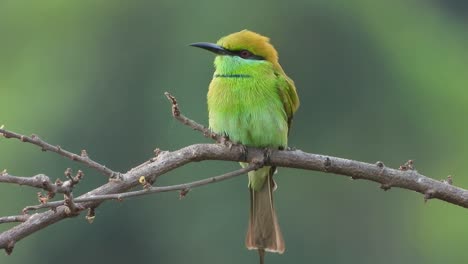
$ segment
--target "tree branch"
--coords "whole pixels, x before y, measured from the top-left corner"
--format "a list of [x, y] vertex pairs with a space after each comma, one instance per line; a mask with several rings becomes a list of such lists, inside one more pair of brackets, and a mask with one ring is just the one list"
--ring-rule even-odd
[[212, 139], [219, 143], [221, 143], [227, 140], [227, 138], [217, 134], [213, 132], [209, 129], [198, 123], [184, 116], [181, 112], [178, 105], [176, 98], [169, 93], [170, 92], [165, 92], [165, 95], [172, 105], [172, 114], [175, 119], [197, 131], [201, 132], [204, 136]]
[[[123, 174], [118, 181], [111, 181], [76, 198], [72, 196], [71, 192], [64, 192], [68, 195], [64, 201], [47, 202], [32, 209], [52, 207], [54, 209], [30, 215], [5, 217], [0, 218], [4, 222], [23, 222], [12, 228], [0, 234], [0, 248], [5, 249], [7, 253], [11, 253], [15, 244], [20, 240], [35, 232], [66, 218], [75, 216], [84, 210], [88, 210], [87, 220], [91, 222], [94, 217], [94, 211], [104, 200], [127, 198], [145, 194], [179, 190], [184, 196], [190, 188], [206, 185], [231, 178], [264, 165], [293, 168], [331, 173], [351, 177], [355, 179], [363, 179], [380, 183], [382, 189], [386, 190], [392, 187], [397, 187], [418, 192], [424, 195], [425, 200], [435, 198], [463, 207], [468, 208], [468, 191], [464, 189], [451, 185], [451, 178], [443, 181], [434, 180], [418, 173], [413, 167], [412, 162], [408, 162], [399, 169], [387, 168], [381, 161], [374, 164], [329, 156], [307, 153], [300, 150], [271, 150], [266, 157], [264, 149], [248, 147], [236, 144], [196, 144], [170, 152], [156, 151], [156, 156]], [[157, 177], [177, 168], [192, 162], [198, 162], [204, 160], [219, 160], [251, 163], [248, 167], [218, 176], [185, 184], [162, 187], [150, 187]], [[60, 154], [68, 158], [81, 156], [62, 150], [34, 137], [29, 138], [1, 128], [0, 133], [8, 138], [13, 137], [25, 142], [29, 142]], [[173, 112], [179, 113], [175, 117], [183, 123], [222, 143], [223, 137], [215, 134], [197, 123], [182, 116], [174, 98], [168, 93], [168, 97], [173, 105]], [[5, 182], [28, 185], [34, 187], [44, 189], [44, 185], [38, 180], [29, 180], [9, 175], [5, 171], [2, 175]], [[108, 176], [112, 176], [113, 171], [95, 163], [91, 166], [89, 160], [75, 159], [103, 173]], [[126, 191], [143, 184], [145, 189], [132, 192]]]
[[70, 192], [70, 184], [66, 183], [64, 184], [60, 182], [52, 183], [49, 177], [43, 174], [39, 174], [32, 177], [22, 177], [14, 176], [9, 174], [5, 171], [0, 173], [0, 183], [11, 183], [20, 185], [24, 185], [37, 188], [42, 189], [51, 193], [61, 193]]
[[4, 223], [21, 222], [25, 222], [30, 216], [31, 215], [24, 214], [23, 215], [9, 216], [4, 217], [0, 217], [0, 224]]
[[[143, 185], [144, 189], [143, 190], [119, 193], [111, 194], [96, 195], [74, 199], [74, 203], [79, 203], [99, 201], [110, 200], [117, 200], [122, 201], [123, 199], [163, 192], [177, 191], [181, 191], [181, 197], [184, 197], [191, 189], [217, 182], [221, 182], [257, 169], [264, 165], [261, 163], [252, 163], [247, 167], [220, 175], [205, 179], [182, 184], [160, 187], [151, 187], [147, 182], [144, 176], [140, 176], [139, 182]], [[26, 207], [23, 211], [26, 212], [30, 210], [34, 210], [46, 208], [55, 208], [65, 204], [65, 200], [60, 201], [56, 201], [33, 206]]]
[[3, 124], [0, 128], [0, 136], [7, 138], [14, 138], [24, 142], [30, 143], [40, 147], [42, 151], [51, 151], [70, 159], [81, 163], [97, 171], [110, 178], [115, 178], [119, 176], [119, 173], [114, 171], [99, 163], [89, 158], [86, 150], [82, 150], [80, 155], [70, 152], [66, 150], [59, 146], [60, 145], [55, 146], [46, 142], [34, 134], [29, 137], [24, 135], [19, 134], [11, 131], [5, 130]]

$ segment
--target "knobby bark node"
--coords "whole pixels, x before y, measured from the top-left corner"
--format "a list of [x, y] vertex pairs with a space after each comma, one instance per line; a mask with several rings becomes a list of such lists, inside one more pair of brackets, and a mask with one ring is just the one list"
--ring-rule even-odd
[[[168, 93], [164, 93], [172, 105], [172, 114], [175, 119], [217, 142], [217, 144], [196, 144], [172, 151], [163, 151], [156, 147], [153, 157], [124, 173], [117, 172], [90, 158], [87, 150], [81, 150], [80, 154], [76, 154], [56, 145], [52, 145], [35, 135], [27, 136], [8, 130], [0, 125], [0, 136], [35, 145], [45, 151], [50, 151], [82, 164], [109, 178], [107, 183], [76, 197], [73, 192], [75, 186], [83, 180], [84, 174], [81, 170], [74, 173], [69, 169], [65, 169], [65, 179], [52, 181], [50, 176], [40, 174], [30, 177], [15, 176], [4, 170], [0, 174], [0, 183], [23, 185], [38, 189], [39, 204], [25, 207], [19, 215], [0, 217], [0, 223], [19, 223], [0, 234], [0, 249], [4, 249], [7, 254], [11, 254], [17, 242], [26, 237], [66, 218], [77, 216], [86, 211], [86, 220], [91, 224], [95, 219], [95, 213], [100, 204], [108, 200], [122, 201], [133, 197], [163, 192], [175, 191], [179, 192], [179, 198], [184, 198], [195, 188], [230, 179], [265, 166], [285, 167], [324, 172], [372, 181], [380, 184], [380, 188], [386, 190], [396, 187], [421, 193], [425, 201], [432, 199], [438, 199], [468, 209], [468, 191], [453, 185], [453, 177], [449, 175], [446, 179], [435, 180], [421, 174], [415, 170], [414, 161], [409, 160], [397, 169], [387, 168], [381, 160], [373, 164], [352, 160], [309, 153], [296, 149], [281, 150], [252, 148], [232, 142], [224, 135], [219, 135], [183, 115], [175, 97]], [[157, 178], [172, 170], [190, 163], [205, 160], [220, 160], [238, 162], [248, 162], [249, 166], [220, 175], [182, 184], [167, 186], [154, 186]], [[53, 200], [58, 194], [63, 194], [63, 199]], [[30, 211], [38, 211], [32, 215]]]

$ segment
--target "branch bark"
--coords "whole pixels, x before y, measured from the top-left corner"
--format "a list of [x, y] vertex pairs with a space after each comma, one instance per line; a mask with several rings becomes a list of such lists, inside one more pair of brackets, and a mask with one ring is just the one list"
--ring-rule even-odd
[[14, 138], [20, 140], [21, 142], [25, 142], [33, 144], [41, 148], [42, 151], [49, 151], [54, 152], [62, 156], [81, 163], [111, 178], [119, 177], [119, 173], [114, 171], [99, 163], [89, 158], [86, 150], [82, 150], [80, 155], [71, 152], [64, 149], [58, 145], [55, 146], [43, 140], [36, 135], [27, 136], [16, 133], [11, 131], [5, 130], [3, 124], [0, 128], [0, 136], [7, 138]]
[[[427, 177], [414, 170], [411, 161], [397, 169], [385, 167], [382, 162], [368, 163], [335, 157], [304, 152], [300, 150], [269, 150], [267, 156], [264, 149], [254, 148], [230, 143], [226, 144], [224, 137], [214, 134], [202, 126], [180, 114], [175, 98], [168, 96], [173, 105], [173, 114], [178, 120], [191, 127], [218, 141], [225, 142], [220, 144], [195, 144], [172, 152], [156, 150], [156, 156], [103, 185], [78, 197], [73, 199], [71, 192], [65, 192], [68, 198], [62, 201], [48, 202], [28, 209], [53, 208], [44, 212], [21, 216], [2, 217], [0, 222], [23, 222], [0, 234], [0, 249], [5, 249], [7, 253], [11, 253], [15, 244], [29, 235], [66, 218], [75, 216], [88, 209], [88, 220], [94, 218], [94, 210], [103, 202], [108, 199], [120, 199], [165, 191], [179, 190], [183, 196], [191, 188], [206, 185], [237, 176], [264, 165], [293, 168], [331, 173], [351, 177], [355, 179], [364, 179], [379, 183], [382, 189], [387, 190], [393, 187], [397, 187], [418, 192], [424, 195], [425, 200], [434, 198], [463, 207], [468, 208], [468, 191], [464, 189], [451, 185], [451, 179], [444, 181], [435, 180]], [[186, 184], [162, 187], [150, 187], [156, 178], [172, 170], [192, 162], [198, 162], [205, 160], [218, 160], [251, 163], [249, 167], [222, 175]], [[28, 137], [0, 128], [0, 134], [6, 137], [16, 138], [48, 149], [68, 158], [78, 156], [72, 153], [64, 154], [63, 150], [42, 141]], [[6, 182], [19, 184], [23, 183], [33, 187], [44, 189], [44, 185], [18, 177], [12, 176], [4, 172], [0, 178], [0, 182]], [[110, 177], [115, 175], [113, 171], [105, 169], [98, 163], [91, 163], [87, 160], [81, 159], [74, 159], [91, 167]], [[130, 192], [126, 191], [144, 184], [144, 190]]]
[[24, 214], [22, 215], [8, 216], [4, 217], [0, 217], [0, 224], [5, 223], [20, 222], [24, 222], [31, 216]]

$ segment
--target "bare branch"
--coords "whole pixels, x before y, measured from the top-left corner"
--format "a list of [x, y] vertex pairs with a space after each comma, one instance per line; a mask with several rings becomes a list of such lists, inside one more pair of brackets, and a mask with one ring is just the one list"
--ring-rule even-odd
[[[230, 172], [217, 176], [205, 179], [182, 184], [160, 187], [148, 187], [142, 190], [136, 191], [102, 195], [94, 195], [92, 196], [74, 199], [74, 203], [81, 203], [95, 201], [113, 200], [117, 200], [122, 201], [123, 199], [146, 195], [151, 194], [163, 192], [178, 191], [182, 191], [186, 194], [190, 190], [194, 188], [199, 187], [213, 183], [224, 181], [262, 167], [262, 163], [253, 163], [248, 166], [235, 171]], [[23, 211], [35, 210], [39, 209], [48, 208], [55, 208], [59, 206], [64, 205], [66, 200], [56, 201], [33, 206], [26, 207]], [[145, 184], [139, 179], [140, 183]], [[140, 176], [144, 178], [144, 176]]]
[[[47, 195], [43, 195], [42, 192], [38, 192], [38, 199], [41, 205], [47, 204], [50, 199], [54, 197], [56, 193], [63, 193], [66, 199], [64, 201], [62, 204], [67, 204], [71, 211], [76, 211], [73, 202], [73, 197], [72, 192], [74, 185], [78, 184], [84, 175], [84, 173], [79, 169], [75, 176], [72, 176], [72, 172], [70, 168], [65, 170], [65, 175], [70, 179], [64, 182], [57, 179], [55, 183], [52, 183], [49, 177], [43, 174], [39, 174], [35, 176], [31, 177], [21, 177], [15, 176], [8, 174], [6, 170], [0, 173], [0, 183], [12, 183], [20, 185], [24, 185], [37, 188], [42, 189], [48, 192]], [[24, 215], [29, 210], [37, 208], [35, 207], [26, 207], [23, 211]], [[64, 203], [66, 200], [69, 203]]]
[[0, 174], [0, 183], [11, 183], [20, 185], [24, 185], [37, 188], [42, 189], [51, 193], [62, 193], [71, 192], [70, 187], [71, 188], [70, 184], [64, 184], [60, 182], [52, 183], [49, 177], [43, 174], [39, 174], [32, 177], [23, 177], [15, 176], [11, 175], [5, 171]]
[[[352, 177], [356, 179], [365, 179], [392, 187], [398, 187], [422, 193], [428, 199], [436, 198], [457, 205], [468, 208], [468, 191], [452, 185], [426, 177], [413, 170], [404, 171], [385, 167], [380, 164], [373, 164], [339, 158], [308, 153], [298, 150], [290, 151], [272, 150], [267, 165], [271, 165], [333, 173]], [[77, 202], [79, 199], [102, 195], [121, 193], [140, 184], [138, 179], [143, 175], [148, 179], [153, 179], [190, 162], [206, 160], [216, 160], [237, 161], [241, 160], [243, 150], [240, 146], [227, 147], [221, 144], [196, 144], [171, 152], [162, 152], [155, 161], [131, 170], [123, 175], [123, 180], [110, 182], [74, 200], [80, 205], [80, 210], [97, 207], [102, 201]], [[58, 206], [55, 212], [47, 211], [36, 215], [33, 225], [27, 221], [0, 234], [0, 248], [6, 248], [11, 241], [17, 241], [35, 232], [69, 216], [66, 212], [65, 206]], [[247, 162], [262, 160], [264, 156], [264, 150], [256, 148], [247, 148]]]
[[172, 114], [175, 119], [188, 126], [197, 131], [201, 132], [204, 136], [212, 139], [220, 143], [226, 141], [226, 138], [222, 136], [215, 133], [209, 129], [198, 123], [184, 116], [181, 112], [178, 105], [176, 98], [169, 93], [170, 92], [165, 92], [165, 94], [169, 101], [171, 102], [172, 106]]
[[[21, 184], [56, 192], [62, 192], [66, 195], [65, 200], [50, 202], [46, 201], [41, 205], [25, 208], [25, 210], [44, 208], [53, 208], [50, 210], [32, 215], [4, 217], [0, 220], [7, 222], [23, 222], [0, 234], [0, 249], [5, 249], [7, 253], [11, 253], [16, 243], [20, 240], [35, 232], [66, 218], [75, 216], [86, 210], [88, 211], [86, 218], [90, 223], [94, 220], [95, 210], [105, 199], [120, 199], [152, 193], [181, 190], [181, 196], [185, 195], [190, 188], [209, 184], [237, 176], [264, 165], [293, 168], [331, 173], [350, 177], [354, 179], [363, 179], [379, 183], [382, 189], [387, 190], [394, 187], [410, 190], [423, 194], [424, 200], [437, 199], [463, 207], [468, 209], [468, 190], [463, 189], [452, 185], [452, 176], [440, 181], [429, 178], [415, 171], [413, 161], [408, 161], [398, 169], [387, 168], [381, 161], [374, 164], [335, 157], [308, 153], [298, 150], [269, 150], [267, 160], [264, 149], [255, 148], [234, 144], [227, 146], [223, 144], [195, 144], [172, 152], [159, 150], [155, 151], [156, 156], [120, 176], [120, 181], [111, 181], [91, 191], [76, 198], [68, 191], [44, 178], [35, 176], [31, 178], [17, 177], [4, 172], [0, 177], [0, 182], [5, 182]], [[170, 171], [190, 163], [205, 160], [243, 161], [252, 164], [245, 168], [218, 176], [185, 184], [162, 187], [151, 187], [151, 183], [155, 182], [156, 178]], [[16, 138], [24, 142], [29, 142], [38, 146], [45, 150], [50, 150], [68, 158], [78, 161], [108, 176], [114, 177], [117, 173], [89, 159], [85, 151], [79, 156], [47, 143], [34, 136], [28, 137], [0, 128], [0, 134], [8, 138]], [[199, 124], [187, 118], [181, 114], [176, 101], [174, 97], [167, 93], [166, 95], [172, 104], [173, 114], [175, 118], [190, 127], [219, 142], [225, 141], [224, 137], [216, 134]], [[69, 183], [72, 187], [79, 179], [74, 178], [68, 173]], [[146, 189], [130, 192], [128, 191], [142, 184], [146, 185]]]
[[25, 222], [30, 216], [31, 215], [22, 214], [24, 215], [8, 216], [4, 217], [0, 217], [0, 224], [6, 223], [19, 222]]
[[42, 151], [51, 151], [70, 159], [81, 163], [97, 171], [110, 178], [117, 178], [119, 175], [119, 173], [114, 171], [99, 163], [89, 158], [86, 150], [82, 150], [81, 155], [76, 154], [68, 151], [64, 149], [59, 146], [55, 146], [46, 142], [38, 137], [38, 136], [33, 134], [30, 137], [6, 130], [2, 127], [0, 130], [0, 136], [7, 138], [14, 138], [24, 142], [30, 143], [40, 147]]

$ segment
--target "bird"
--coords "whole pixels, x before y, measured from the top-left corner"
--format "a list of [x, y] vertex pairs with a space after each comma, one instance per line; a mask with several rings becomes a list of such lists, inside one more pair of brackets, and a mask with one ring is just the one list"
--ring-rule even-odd
[[[207, 97], [209, 127], [213, 132], [227, 137], [230, 141], [246, 146], [269, 149], [286, 149], [293, 116], [299, 106], [299, 98], [293, 80], [287, 76], [279, 63], [278, 53], [267, 37], [246, 29], [220, 38], [216, 43], [200, 42], [189, 44], [191, 46], [207, 50], [217, 55], [214, 60], [215, 71], [209, 85]], [[273, 192], [277, 186], [273, 179], [273, 175], [276, 171], [275, 166], [265, 166], [256, 170], [248, 172], [248, 187], [250, 195], [250, 211], [245, 244], [249, 250], [258, 250], [260, 258], [260, 263], [264, 263], [265, 251], [282, 254], [285, 250], [285, 245], [273, 203]], [[243, 168], [249, 164], [240, 162]]]

